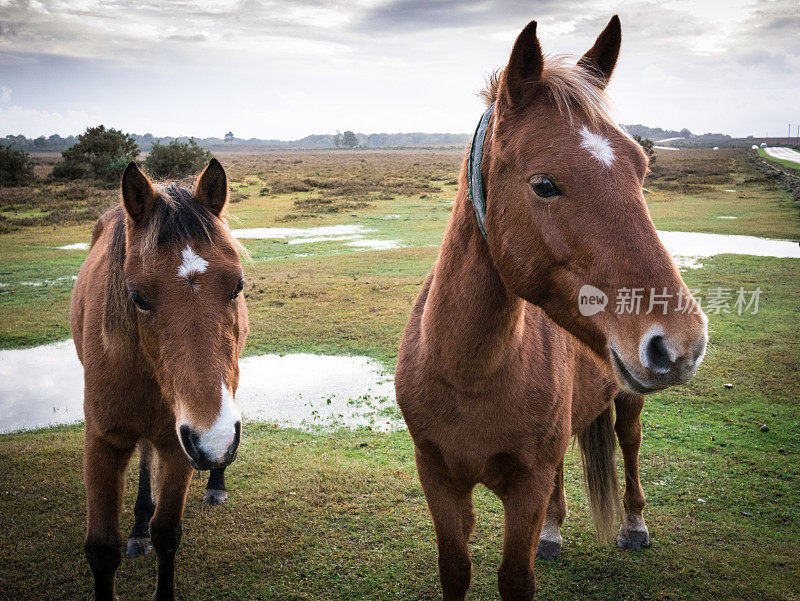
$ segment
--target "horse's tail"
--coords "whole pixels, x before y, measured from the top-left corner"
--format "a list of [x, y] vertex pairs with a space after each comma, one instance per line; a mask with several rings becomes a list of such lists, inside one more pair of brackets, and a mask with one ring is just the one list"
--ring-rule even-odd
[[612, 404], [578, 435], [578, 439], [582, 458], [584, 475], [591, 515], [593, 519], [599, 540], [605, 544], [611, 541], [619, 525], [621, 518], [619, 491], [615, 459], [616, 443]]

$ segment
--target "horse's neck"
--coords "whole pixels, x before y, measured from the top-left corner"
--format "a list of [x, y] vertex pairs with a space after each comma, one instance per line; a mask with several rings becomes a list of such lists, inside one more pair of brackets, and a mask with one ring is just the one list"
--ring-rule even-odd
[[[435, 268], [422, 319], [422, 336], [425, 344], [443, 371], [470, 379], [482, 379], [496, 372], [520, 339], [525, 302], [504, 286], [490, 256], [487, 244], [480, 231], [466, 187], [462, 185], [459, 192]], [[462, 176], [462, 184], [467, 180]]]

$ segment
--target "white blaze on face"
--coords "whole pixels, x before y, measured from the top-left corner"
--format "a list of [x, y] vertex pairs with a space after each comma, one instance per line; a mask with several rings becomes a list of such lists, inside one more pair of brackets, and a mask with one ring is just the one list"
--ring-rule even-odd
[[215, 421], [207, 431], [200, 433], [198, 447], [204, 455], [213, 461], [221, 461], [235, 439], [236, 423], [241, 421], [241, 415], [235, 404], [234, 399], [223, 380], [221, 386], [221, 402], [220, 411]]
[[182, 256], [183, 260], [178, 269], [178, 276], [188, 281], [195, 275], [204, 273], [207, 270], [208, 262], [194, 252], [192, 248], [188, 244], [182, 252]]
[[614, 161], [615, 155], [608, 139], [592, 132], [584, 125], [579, 133], [581, 137], [581, 147], [588, 151], [591, 155], [606, 167], [610, 167]]

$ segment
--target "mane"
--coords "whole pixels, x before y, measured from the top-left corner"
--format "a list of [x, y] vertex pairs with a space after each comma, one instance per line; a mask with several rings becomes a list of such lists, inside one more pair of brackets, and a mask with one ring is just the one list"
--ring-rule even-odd
[[[226, 240], [242, 255], [250, 261], [249, 251], [231, 234], [224, 214], [217, 218], [196, 200], [192, 191], [175, 183], [156, 185], [158, 197], [142, 233], [140, 252], [143, 260], [153, 256], [159, 251], [199, 241], [214, 243], [221, 238]], [[116, 335], [123, 335], [129, 339], [136, 334], [135, 312], [129, 301], [124, 279], [124, 267], [127, 251], [126, 229], [127, 215], [121, 203], [102, 216], [96, 227], [112, 227], [113, 231], [109, 241], [108, 256], [109, 261], [106, 288], [106, 298], [103, 320], [103, 339], [107, 349]]]
[[126, 212], [120, 204], [106, 212], [100, 219], [94, 230], [103, 229], [107, 226], [113, 228], [109, 242], [108, 253], [108, 267], [106, 283], [106, 291], [101, 334], [104, 348], [110, 351], [115, 341], [122, 342], [126, 339], [133, 343], [138, 339], [138, 332], [135, 326], [135, 316], [130, 302], [128, 302], [124, 276], [124, 266], [126, 254]]
[[[547, 93], [548, 99], [563, 113], [567, 113], [571, 122], [576, 111], [584, 115], [591, 123], [606, 123], [618, 128], [611, 115], [612, 107], [610, 99], [604, 91], [605, 82], [596, 72], [577, 64], [577, 57], [570, 55], [546, 56], [541, 79], [536, 85]], [[502, 77], [503, 69], [498, 69], [489, 76], [486, 84], [479, 94], [484, 101], [487, 107], [496, 101]]]

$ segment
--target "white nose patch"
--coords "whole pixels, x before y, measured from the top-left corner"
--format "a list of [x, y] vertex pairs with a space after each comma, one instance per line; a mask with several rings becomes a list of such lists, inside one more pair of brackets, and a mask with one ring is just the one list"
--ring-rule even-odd
[[582, 140], [581, 147], [587, 150], [592, 156], [606, 167], [610, 167], [614, 163], [615, 155], [608, 139], [592, 132], [584, 125], [579, 132]]
[[221, 405], [219, 414], [210, 429], [200, 435], [198, 446], [205, 456], [214, 461], [222, 460], [235, 438], [235, 424], [241, 421], [241, 415], [235, 404], [232, 396], [223, 381], [221, 385]]
[[207, 269], [209, 263], [201, 257], [195, 253], [191, 247], [188, 244], [182, 252], [182, 256], [183, 260], [178, 269], [178, 276], [188, 281], [190, 281], [193, 276], [204, 273]]

